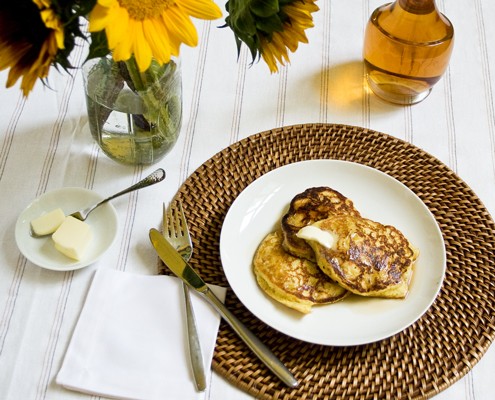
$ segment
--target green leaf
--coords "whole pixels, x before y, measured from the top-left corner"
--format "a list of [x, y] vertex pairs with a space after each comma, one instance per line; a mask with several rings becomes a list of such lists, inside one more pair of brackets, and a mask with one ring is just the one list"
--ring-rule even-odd
[[268, 18], [258, 19], [256, 25], [256, 27], [258, 30], [270, 35], [274, 32], [279, 32], [283, 31], [283, 23], [278, 15], [274, 15]]
[[94, 58], [103, 57], [109, 54], [111, 52], [108, 48], [108, 44], [105, 32], [100, 30], [99, 32], [95, 32], [91, 33], [91, 40], [89, 48], [89, 52], [87, 60]]
[[256, 32], [256, 27], [255, 20], [251, 14], [250, 13], [246, 13], [246, 14], [241, 15], [235, 20], [233, 20], [234, 29], [239, 31], [245, 34], [254, 35]]
[[260, 17], [268, 17], [273, 15], [279, 12], [279, 0], [251, 0], [249, 8], [252, 13]]

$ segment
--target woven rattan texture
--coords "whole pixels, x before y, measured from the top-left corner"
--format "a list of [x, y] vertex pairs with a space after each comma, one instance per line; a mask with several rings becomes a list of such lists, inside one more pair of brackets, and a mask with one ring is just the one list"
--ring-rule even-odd
[[286, 388], [250, 351], [225, 322], [221, 324], [212, 367], [236, 386], [260, 399], [412, 399], [429, 398], [446, 388], [466, 374], [481, 358], [495, 337], [495, 226], [488, 212], [473, 191], [444, 164], [415, 146], [385, 134], [357, 127], [328, 124], [310, 124], [279, 128], [257, 134], [232, 145], [208, 160], [191, 175], [177, 193], [183, 204], [191, 227], [195, 250], [191, 263], [208, 282], [228, 286], [220, 261], [219, 240], [222, 223], [231, 204], [243, 189], [260, 176], [277, 167], [298, 161], [314, 159], [335, 159], [356, 162], [378, 169], [401, 181], [416, 193], [433, 213], [444, 235], [448, 260], [445, 280], [439, 296], [426, 314], [410, 327], [391, 338], [367, 345], [352, 347], [331, 347], [306, 343], [280, 333], [257, 319], [238, 300], [229, 287], [226, 304], [288, 367], [301, 382], [297, 389]]

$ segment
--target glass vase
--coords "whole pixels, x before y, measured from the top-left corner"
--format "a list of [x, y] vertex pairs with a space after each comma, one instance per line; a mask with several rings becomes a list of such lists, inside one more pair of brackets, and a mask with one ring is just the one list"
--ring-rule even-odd
[[454, 42], [454, 30], [451, 23], [437, 8], [434, 0], [398, 0], [377, 8], [372, 14], [366, 27], [363, 54], [368, 85], [377, 96], [389, 102], [405, 105], [418, 103], [427, 97], [448, 66]]
[[110, 57], [90, 60], [83, 66], [83, 72], [89, 125], [92, 136], [106, 155], [115, 161], [125, 164], [154, 164], [163, 158], [175, 145], [180, 131], [182, 119], [182, 84], [179, 60], [171, 60], [168, 64], [160, 65], [153, 61], [150, 67], [144, 72], [140, 72], [134, 59], [123, 62], [116, 62]]

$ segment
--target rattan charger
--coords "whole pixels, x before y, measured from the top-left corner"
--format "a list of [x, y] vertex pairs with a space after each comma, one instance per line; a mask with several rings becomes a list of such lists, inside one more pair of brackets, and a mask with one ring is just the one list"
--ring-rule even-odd
[[[388, 135], [359, 127], [330, 124], [305, 124], [274, 129], [251, 136], [221, 151], [198, 168], [186, 181], [177, 193], [183, 204], [193, 237], [195, 252], [191, 263], [207, 282], [228, 287], [226, 304], [287, 366], [301, 383], [297, 389], [286, 388], [254, 355], [224, 322], [220, 326], [213, 362], [214, 370], [241, 389], [259, 399], [377, 399], [415, 399], [430, 398], [463, 377], [481, 358], [495, 337], [495, 224], [476, 194], [453, 172], [441, 162], [413, 145]], [[314, 159], [332, 159], [356, 162], [382, 171], [402, 182], [418, 195], [434, 215], [443, 233], [447, 255], [447, 271], [440, 294], [426, 314], [408, 328], [390, 338], [366, 345], [347, 347], [336, 347], [311, 344], [287, 336], [261, 322], [242, 305], [228, 285], [220, 263], [219, 242], [222, 223], [230, 206], [243, 189], [260, 176], [280, 166], [295, 162]]]

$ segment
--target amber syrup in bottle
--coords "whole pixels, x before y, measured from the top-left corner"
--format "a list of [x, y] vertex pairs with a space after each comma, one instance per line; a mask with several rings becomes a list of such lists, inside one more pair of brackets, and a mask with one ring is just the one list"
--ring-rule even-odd
[[385, 100], [393, 103], [406, 105], [417, 103], [425, 99], [447, 68], [453, 47], [454, 39], [454, 30], [450, 21], [437, 10], [434, 0], [398, 0], [392, 3], [381, 6], [373, 12], [366, 27], [363, 54], [368, 84], [375, 94]]

